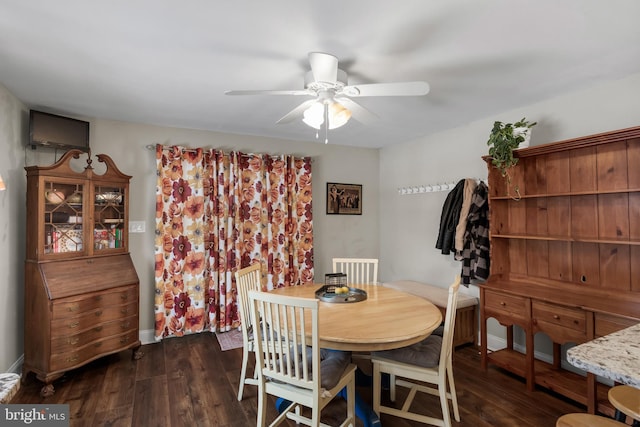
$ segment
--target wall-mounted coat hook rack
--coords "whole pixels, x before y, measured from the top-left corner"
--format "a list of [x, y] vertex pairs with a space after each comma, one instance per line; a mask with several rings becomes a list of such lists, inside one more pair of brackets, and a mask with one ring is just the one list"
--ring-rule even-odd
[[[456, 185], [459, 181], [454, 181], [450, 182], [446, 182], [426, 185], [411, 186], [397, 188], [400, 195], [417, 194], [437, 192], [447, 191], [451, 191]], [[483, 179], [480, 178], [472, 178], [479, 182]]]

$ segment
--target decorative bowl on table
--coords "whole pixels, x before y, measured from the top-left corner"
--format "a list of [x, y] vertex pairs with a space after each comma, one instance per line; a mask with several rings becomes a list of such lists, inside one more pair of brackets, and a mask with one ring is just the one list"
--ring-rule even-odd
[[315, 297], [321, 301], [332, 303], [352, 303], [367, 300], [367, 292], [361, 289], [349, 287], [337, 287], [330, 285], [324, 285], [315, 292]]
[[329, 274], [325, 274], [325, 285], [318, 289], [315, 293], [316, 298], [324, 302], [339, 303], [349, 303], [367, 300], [367, 293], [363, 290], [347, 286], [347, 275], [344, 273], [331, 273]]

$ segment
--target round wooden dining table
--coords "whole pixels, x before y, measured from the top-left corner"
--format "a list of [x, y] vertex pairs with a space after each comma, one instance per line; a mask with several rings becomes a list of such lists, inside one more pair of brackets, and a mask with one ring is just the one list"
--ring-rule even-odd
[[[442, 316], [438, 307], [423, 298], [379, 285], [362, 284], [349, 286], [366, 292], [367, 298], [363, 301], [338, 303], [319, 301], [319, 343], [322, 348], [346, 351], [367, 352], [399, 348], [419, 342], [429, 336], [442, 322]], [[365, 427], [381, 427], [380, 419], [370, 406], [363, 401], [356, 391], [356, 414]], [[322, 288], [324, 284], [309, 284], [275, 289], [271, 292], [289, 296], [307, 298], [316, 298], [316, 291]], [[285, 401], [279, 397], [277, 407], [286, 406]]]
[[[321, 347], [338, 350], [366, 352], [399, 348], [419, 342], [429, 336], [442, 322], [442, 314], [436, 305], [422, 298], [383, 286], [362, 284], [350, 286], [367, 292], [367, 298], [363, 301], [339, 303], [320, 301], [319, 316], [319, 339]], [[271, 292], [294, 297], [315, 298], [316, 291], [321, 288], [323, 284], [310, 284], [275, 289]]]

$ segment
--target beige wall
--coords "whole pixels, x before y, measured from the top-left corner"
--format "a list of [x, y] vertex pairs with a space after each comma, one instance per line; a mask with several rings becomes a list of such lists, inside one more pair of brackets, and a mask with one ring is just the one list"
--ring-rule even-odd
[[23, 344], [23, 276], [25, 245], [24, 241], [25, 229], [25, 197], [26, 181], [24, 169], [24, 147], [22, 143], [22, 136], [28, 125], [28, 114], [26, 108], [0, 84], [0, 146], [2, 150], [0, 157], [0, 172], [8, 189], [0, 193], [0, 363], [0, 372], [4, 372], [15, 366], [22, 354]]
[[[148, 342], [153, 339], [154, 263], [153, 247], [154, 243], [155, 175], [155, 152], [144, 148], [155, 143], [210, 147], [248, 152], [287, 153], [313, 157], [313, 162], [315, 271], [317, 280], [322, 281], [325, 273], [330, 272], [332, 256], [361, 257], [378, 257], [378, 175], [378, 150], [335, 146], [330, 144], [277, 140], [257, 137], [233, 135], [204, 131], [180, 129], [96, 119], [91, 121], [91, 149], [94, 154], [103, 153], [110, 156], [122, 172], [132, 176], [130, 191], [130, 221], [145, 221], [146, 233], [129, 235], [130, 250], [141, 284], [140, 328], [143, 341]], [[21, 131], [14, 131], [13, 144], [16, 152], [11, 161], [14, 170], [10, 173], [19, 184], [11, 186], [11, 191], [0, 195], [0, 210], [3, 200], [10, 203], [21, 227], [14, 228], [5, 215], [0, 216], [0, 227], [11, 230], [11, 235], [0, 243], [11, 242], [12, 265], [6, 269], [11, 275], [6, 285], [11, 292], [8, 299], [0, 300], [13, 310], [13, 316], [2, 323], [1, 341], [11, 343], [0, 350], [0, 371], [9, 369], [22, 353], [22, 300], [24, 247], [25, 179], [23, 165], [49, 165], [61, 156], [50, 150], [24, 150], [23, 143], [28, 134], [25, 127]], [[326, 181], [363, 184], [363, 216], [325, 215]], [[7, 92], [4, 106], [14, 109], [25, 108]], [[23, 126], [28, 120], [26, 107], [19, 119], [9, 120], [15, 128]], [[102, 172], [101, 165], [94, 161], [93, 165], [97, 173]], [[3, 310], [2, 315], [9, 315], [11, 310]], [[0, 170], [4, 177], [6, 168], [2, 166]], [[0, 257], [2, 264], [10, 260]], [[0, 292], [5, 284], [0, 282]]]
[[[326, 144], [276, 140], [257, 137], [223, 134], [205, 131], [189, 130], [101, 120], [95, 120], [92, 129], [91, 145], [94, 152], [109, 154], [123, 172], [132, 175], [130, 194], [130, 220], [146, 222], [146, 233], [129, 235], [130, 251], [141, 282], [141, 330], [153, 330], [154, 256], [154, 220], [156, 175], [155, 168], [155, 152], [145, 149], [146, 145], [159, 143], [232, 149], [248, 152], [288, 153], [313, 157], [314, 252], [316, 280], [322, 281], [325, 273], [330, 272], [330, 260], [333, 255], [378, 257], [378, 150], [349, 148]], [[363, 185], [363, 216], [338, 216], [325, 214], [326, 181], [356, 183]], [[355, 163], [360, 166], [356, 172], [352, 167]]]

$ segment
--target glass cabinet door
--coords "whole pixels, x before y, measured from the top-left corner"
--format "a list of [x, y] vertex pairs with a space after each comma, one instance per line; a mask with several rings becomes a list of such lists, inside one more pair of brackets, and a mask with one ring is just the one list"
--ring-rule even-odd
[[94, 248], [94, 252], [105, 250], [120, 248], [124, 248], [125, 235], [124, 234], [126, 208], [124, 204], [126, 199], [125, 196], [125, 188], [111, 186], [99, 185], [94, 187]]
[[83, 201], [84, 187], [82, 183], [66, 183], [50, 181], [45, 181], [43, 194], [44, 198], [44, 254], [51, 254], [75, 252], [82, 252], [84, 239], [83, 232]]

